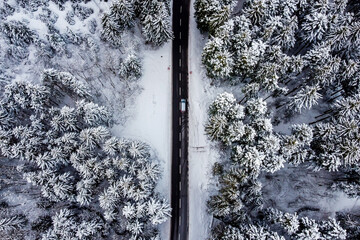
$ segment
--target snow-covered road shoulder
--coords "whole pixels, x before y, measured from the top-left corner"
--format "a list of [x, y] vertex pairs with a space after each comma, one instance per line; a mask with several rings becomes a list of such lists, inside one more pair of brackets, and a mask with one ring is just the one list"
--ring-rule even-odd
[[207, 138], [204, 131], [204, 125], [207, 119], [207, 112], [208, 106], [212, 99], [217, 94], [212, 92], [213, 88], [210, 89], [210, 82], [203, 76], [205, 75], [201, 64], [201, 54], [205, 41], [197, 28], [194, 17], [194, 9], [192, 3], [190, 13], [190, 32], [189, 55], [189, 145], [189, 239], [195, 239], [200, 240], [207, 239], [211, 228], [212, 216], [207, 213], [206, 201], [211, 193], [209, 188], [211, 179], [211, 168], [218, 156], [218, 151], [210, 147], [210, 143]]

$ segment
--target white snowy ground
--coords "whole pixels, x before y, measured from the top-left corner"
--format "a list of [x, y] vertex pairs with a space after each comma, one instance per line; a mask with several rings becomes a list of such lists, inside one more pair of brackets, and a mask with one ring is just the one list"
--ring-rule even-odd
[[[112, 132], [117, 136], [144, 141], [149, 144], [154, 151], [155, 157], [158, 159], [163, 172], [163, 175], [158, 184], [157, 190], [167, 198], [170, 202], [171, 164], [171, 122], [172, 104], [171, 91], [172, 87], [171, 68], [171, 43], [168, 43], [159, 49], [155, 50], [150, 49], [142, 51], [143, 59], [143, 75], [138, 84], [143, 88], [141, 93], [136, 99], [133, 108], [132, 117], [128, 118], [125, 126], [119, 125], [113, 127]], [[170, 219], [160, 227], [162, 239], [168, 239], [170, 228]]]
[[212, 216], [207, 213], [206, 202], [210, 195], [211, 173], [211, 167], [218, 157], [218, 153], [217, 149], [211, 147], [210, 142], [205, 135], [204, 130], [204, 125], [207, 119], [207, 110], [209, 104], [218, 93], [213, 91], [221, 89], [210, 88], [210, 81], [205, 77], [205, 73], [201, 63], [201, 53], [206, 40], [202, 36], [196, 26], [194, 15], [193, 1], [192, 0], [190, 15], [190, 32], [189, 55], [189, 144], [189, 240], [200, 240], [208, 238], [211, 227], [212, 221]]

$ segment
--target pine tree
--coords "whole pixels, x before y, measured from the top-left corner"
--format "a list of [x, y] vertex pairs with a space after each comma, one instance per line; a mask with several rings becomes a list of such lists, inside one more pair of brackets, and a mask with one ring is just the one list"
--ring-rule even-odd
[[286, 50], [288, 50], [294, 47], [296, 42], [296, 32], [298, 29], [298, 20], [295, 16], [291, 17], [291, 18], [283, 20], [283, 22], [281, 28], [274, 33], [273, 42], [274, 44], [278, 44]]
[[300, 219], [300, 222], [302, 226], [302, 231], [296, 234], [296, 238], [303, 240], [307, 240], [314, 239], [312, 240], [321, 239], [321, 234], [319, 230], [319, 225], [312, 219], [310, 219], [306, 217]]
[[214, 32], [216, 31], [218, 27], [222, 26], [229, 18], [230, 15], [232, 11], [232, 6], [226, 5], [225, 5], [216, 11], [208, 18], [209, 32]]
[[239, 75], [244, 77], [254, 73], [255, 68], [259, 62], [267, 47], [267, 45], [261, 40], [257, 40], [259, 41], [253, 41], [250, 46], [247, 46], [243, 49], [239, 50], [236, 54], [237, 54], [237, 58], [235, 58], [235, 64], [234, 71]]
[[257, 98], [259, 99], [252, 99], [248, 100], [246, 107], [246, 111], [251, 118], [257, 118], [265, 115], [265, 114], [267, 110], [267, 105], [265, 101], [261, 98]]
[[144, 19], [142, 22], [143, 28], [142, 26], [142, 31], [145, 37], [146, 41], [150, 42], [157, 46], [160, 46], [169, 40], [173, 38], [173, 35], [168, 11], [166, 8], [165, 4], [159, 2], [156, 7], [156, 12], [153, 14], [148, 14]]
[[346, 165], [350, 165], [354, 164], [358, 162], [360, 158], [360, 144], [358, 141], [354, 140], [346, 140], [342, 142], [339, 148], [340, 152], [339, 152], [342, 157], [344, 160], [344, 164]]
[[101, 35], [104, 40], [110, 43], [114, 46], [121, 46], [122, 43], [121, 38], [122, 31], [118, 25], [115, 21], [115, 20], [110, 17], [107, 13], [103, 15], [101, 25], [102, 23], [102, 28]]
[[76, 200], [80, 205], [81, 206], [85, 205], [90, 205], [90, 204], [93, 199], [93, 190], [91, 189], [95, 188], [95, 180], [90, 178], [88, 178], [78, 182], [76, 185], [76, 192], [77, 190]]
[[5, 232], [13, 231], [18, 230], [23, 227], [24, 227], [27, 221], [27, 220], [24, 215], [16, 215], [9, 217], [0, 219], [0, 231]]
[[109, 16], [112, 20], [115, 24], [116, 23], [118, 28], [122, 30], [126, 28], [130, 28], [134, 25], [135, 15], [132, 1], [124, 0], [117, 0], [113, 2], [113, 3], [110, 7], [110, 11]]
[[133, 141], [128, 145], [127, 152], [130, 157], [134, 159], [140, 159], [149, 157], [150, 153], [149, 152], [149, 147], [145, 143], [138, 141]]
[[249, 19], [250, 19], [253, 24], [259, 24], [265, 18], [266, 14], [266, 4], [264, 0], [252, 0], [251, 2], [250, 0], [244, 8], [244, 15]]
[[226, 200], [224, 195], [215, 195], [209, 198], [211, 199], [208, 202], [208, 206], [213, 214], [216, 216], [226, 216], [230, 214], [231, 212], [231, 207], [229, 203]]
[[1, 25], [0, 29], [2, 33], [6, 36], [10, 44], [13, 44], [17, 46], [26, 47], [33, 43], [37, 37], [35, 33], [31, 30], [23, 23], [19, 21], [8, 21], [10, 22], [5, 22]]
[[126, 228], [133, 236], [137, 236], [141, 234], [144, 230], [144, 226], [143, 226], [144, 224], [137, 220], [136, 220], [132, 222], [128, 222], [127, 226], [126, 224]]
[[232, 75], [233, 71], [233, 64], [234, 66], [232, 55], [231, 53], [225, 50], [221, 52], [216, 52], [210, 57], [208, 62], [206, 62], [207, 70], [208, 75], [213, 78], [221, 79], [228, 78]]
[[339, 240], [343, 239], [347, 239], [347, 233], [334, 218], [330, 218], [330, 219], [321, 223], [320, 230], [322, 233], [324, 238], [327, 239], [335, 239]]
[[147, 206], [147, 213], [150, 217], [150, 219], [151, 223], [155, 225], [160, 224], [166, 221], [169, 216], [170, 218], [171, 214], [171, 209], [169, 204], [164, 201], [160, 201], [156, 199], [152, 198], [148, 201]]
[[228, 19], [230, 12], [230, 6], [223, 6], [222, 1], [216, 0], [217, 1], [203, 0], [196, 0], [194, 4], [196, 21], [198, 27], [201, 31], [212, 32], [219, 26], [220, 26]]
[[99, 238], [101, 235], [101, 231], [105, 228], [101, 222], [98, 218], [90, 220], [83, 219], [75, 214], [77, 213], [65, 208], [58, 211], [52, 219], [53, 227], [46, 232], [42, 237], [43, 240], [48, 239], [58, 239], [62, 240], [69, 239], [77, 239], [81, 240]]
[[303, 24], [301, 25], [301, 29], [303, 33], [302, 37], [304, 41], [307, 41], [316, 43], [322, 40], [329, 27], [329, 18], [327, 14], [319, 12], [314, 12], [306, 16], [305, 16]]
[[134, 6], [133, 2], [128, 0], [116, 0], [110, 7], [109, 13], [105, 13], [102, 18], [102, 30], [101, 34], [104, 40], [109, 42], [115, 46], [120, 46], [122, 42], [121, 41], [121, 35], [124, 30], [130, 28], [134, 26], [135, 17], [135, 13]]
[[256, 178], [260, 172], [262, 163], [265, 157], [265, 155], [255, 147], [247, 147], [246, 145], [245, 149], [243, 149], [239, 146], [238, 145], [232, 153], [232, 160], [239, 163], [240, 166], [245, 169], [248, 174], [253, 177]]
[[300, 112], [304, 108], [309, 109], [315, 104], [317, 104], [318, 100], [322, 97], [320, 93], [319, 92], [320, 89], [319, 85], [314, 85], [312, 86], [306, 86], [298, 91], [295, 96], [291, 97], [291, 102], [290, 100], [289, 106], [295, 110], [295, 111]]
[[43, 84], [49, 89], [50, 89], [50, 93], [54, 96], [59, 98], [64, 97], [65, 92], [72, 97], [77, 97], [86, 99], [90, 99], [90, 90], [86, 84], [76, 79], [74, 76], [67, 72], [60, 72], [56, 70], [52, 69], [46, 69], [43, 73], [42, 80]]
[[83, 120], [87, 125], [92, 127], [93, 126], [104, 125], [106, 126], [110, 124], [112, 120], [111, 114], [107, 108], [103, 106], [99, 106], [99, 105], [92, 102], [87, 102], [83, 100], [79, 100], [81, 101], [76, 102], [77, 108], [77, 114], [80, 115]]
[[356, 116], [360, 111], [360, 96], [359, 94], [355, 94], [357, 95], [352, 96], [336, 101], [334, 105], [334, 110], [339, 116], [352, 117]]
[[112, 137], [105, 141], [105, 142], [103, 146], [103, 148], [104, 152], [110, 156], [115, 156], [118, 151], [118, 146], [117, 148], [118, 143], [118, 139], [114, 137]]
[[216, 114], [216, 115], [211, 116], [208, 122], [205, 127], [205, 130], [208, 136], [213, 140], [222, 140], [224, 135], [227, 131], [227, 128], [228, 124], [227, 119], [225, 115]]
[[119, 76], [127, 80], [135, 80], [140, 78], [142, 74], [142, 65], [139, 58], [135, 55], [130, 53], [120, 65]]
[[242, 89], [242, 93], [244, 94], [244, 98], [247, 99], [254, 98], [258, 97], [258, 93], [260, 90], [260, 84], [255, 82], [254, 83], [250, 83], [245, 85]]
[[312, 128], [308, 125], [304, 124], [296, 124], [291, 126], [291, 130], [293, 135], [296, 139], [297, 140], [299, 145], [301, 146], [308, 145], [312, 142], [313, 138], [313, 132]]

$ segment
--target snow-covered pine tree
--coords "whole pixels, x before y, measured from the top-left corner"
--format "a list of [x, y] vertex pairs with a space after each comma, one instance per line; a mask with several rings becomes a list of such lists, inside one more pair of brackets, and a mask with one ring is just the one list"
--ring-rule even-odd
[[47, 231], [42, 237], [43, 240], [54, 239], [58, 239], [62, 240], [69, 239], [77, 239], [81, 240], [90, 239], [101, 238], [101, 233], [104, 228], [104, 224], [100, 218], [92, 215], [93, 219], [83, 219], [73, 211], [65, 208], [56, 213], [52, 220], [52, 224], [53, 224], [52, 228]]
[[29, 54], [29, 53], [28, 49], [23, 47], [14, 45], [10, 45], [6, 52], [6, 57], [11, 61], [18, 64], [19, 63], [24, 60], [28, 58]]
[[145, 16], [142, 22], [142, 31], [145, 37], [146, 41], [155, 45], [156, 46], [160, 46], [169, 40], [173, 38], [173, 34], [168, 10], [164, 2], [158, 2], [155, 6], [154, 11]]
[[[75, 16], [76, 16], [82, 21], [83, 21], [91, 16], [94, 12], [94, 10], [92, 8], [82, 5], [78, 3], [74, 3], [73, 5], [72, 3], [72, 8]], [[86, 2], [88, 0], [84, 1]]]
[[122, 43], [121, 38], [122, 31], [121, 30], [115, 21], [108, 15], [110, 14], [105, 13], [102, 18], [101, 25], [102, 23], [102, 28], [101, 35], [102, 39], [110, 43], [114, 46], [121, 46]]
[[360, 94], [355, 94], [357, 95], [347, 97], [337, 101], [335, 103], [333, 106], [334, 111], [336, 115], [340, 116], [349, 117], [355, 117], [360, 111]]
[[88, 102], [84, 100], [79, 100], [81, 101], [76, 102], [77, 110], [76, 108], [77, 113], [83, 120], [88, 126], [94, 126], [103, 125], [107, 126], [111, 124], [112, 120], [111, 112], [105, 107], [92, 102]]
[[302, 109], [309, 109], [314, 105], [318, 103], [318, 101], [322, 96], [319, 92], [321, 88], [320, 87], [319, 85], [315, 85], [311, 86], [304, 86], [306, 87], [300, 89], [291, 99], [289, 105], [289, 107], [293, 109], [297, 112], [301, 112]]
[[298, 142], [299, 145], [301, 146], [310, 145], [313, 139], [313, 131], [311, 127], [309, 125], [305, 124], [296, 124], [291, 126], [292, 135], [295, 137]]
[[336, 215], [336, 219], [338, 220], [341, 227], [346, 230], [347, 239], [356, 239], [360, 237], [360, 227], [358, 223], [359, 219], [355, 214], [347, 212], [343, 212], [341, 213], [337, 213]]
[[86, 99], [91, 99], [90, 95], [90, 91], [88, 86], [82, 82], [78, 81], [74, 76], [67, 72], [62, 72], [52, 69], [46, 69], [43, 73], [42, 80], [43, 84], [48, 88], [53, 96], [56, 97], [56, 96], [63, 97], [65, 93], [70, 95], [70, 97], [77, 99], [77, 98]]
[[37, 37], [35, 33], [31, 30], [23, 23], [19, 21], [16, 21], [12, 20], [14, 21], [3, 22], [0, 28], [0, 30], [7, 38], [10, 44], [13, 44], [17, 46], [26, 47], [33, 43]]
[[10, 16], [15, 12], [15, 8], [9, 4], [5, 2], [4, 2], [0, 8], [0, 19], [5, 19], [9, 16]]
[[167, 218], [171, 216], [171, 209], [169, 204], [165, 201], [161, 201], [158, 199], [150, 198], [146, 206], [147, 208], [147, 214], [149, 215], [150, 219], [150, 220], [154, 225], [163, 223], [164, 222], [168, 219]]
[[303, 23], [301, 25], [301, 32], [303, 33], [302, 37], [304, 41], [316, 43], [320, 41], [324, 38], [324, 36], [328, 30], [329, 26], [329, 17], [326, 13], [322, 12], [314, 11], [308, 15], [305, 16], [304, 19]]
[[18, 230], [23, 227], [24, 227], [27, 221], [26, 217], [24, 215], [20, 215], [18, 214], [10, 217], [2, 218], [0, 220], [0, 231], [3, 232], [8, 232]]
[[[156, 226], [167, 219], [170, 213], [169, 205], [156, 194], [154, 194], [156, 182], [159, 178], [160, 170], [157, 164], [153, 162], [149, 146], [139, 141], [130, 141], [111, 137], [107, 127], [110, 123], [111, 114], [103, 107], [88, 100], [82, 99], [75, 92], [76, 88], [84, 89], [74, 77], [67, 73], [49, 71], [45, 73], [46, 84], [54, 83], [52, 87], [60, 87], [56, 91], [46, 86], [38, 86], [23, 82], [15, 82], [7, 86], [0, 102], [1, 129], [0, 134], [0, 144], [2, 156], [27, 161], [26, 168], [19, 168], [27, 180], [41, 189], [41, 194], [48, 200], [73, 206], [74, 211], [78, 211], [83, 205], [91, 212], [103, 216], [108, 223], [124, 220], [123, 227], [138, 223], [141, 228], [136, 228], [133, 233], [127, 232], [125, 238], [138, 237], [157, 237]], [[102, 239], [112, 234], [109, 229], [103, 233], [96, 226], [92, 221], [81, 221], [67, 214], [63, 218], [65, 222], [58, 231], [55, 226], [44, 235], [43, 239], [65, 239], [69, 237], [79, 239]], [[136, 205], [136, 213], [134, 219], [126, 220], [122, 216], [121, 210], [126, 203], [132, 203]], [[150, 201], [155, 212], [147, 214], [144, 206]], [[76, 229], [64, 229], [70, 222], [77, 221]], [[63, 84], [73, 94], [65, 95], [62, 89]], [[62, 103], [66, 96], [68, 106], [59, 107], [57, 103]], [[69, 235], [61, 235], [60, 231], [67, 231]], [[57, 102], [52, 94], [57, 93]], [[111, 228], [119, 226], [115, 223]], [[106, 224], [106, 229], [111, 226]], [[104, 234], [102, 237], [96, 234]]]
[[219, 26], [227, 20], [229, 12], [227, 11], [226, 7], [222, 8], [222, 6], [221, 1], [217, 0], [216, 1], [204, 0], [196, 0], [194, 4], [195, 12], [195, 16], [198, 28], [202, 31], [207, 32], [211, 32], [211, 30], [215, 30], [217, 26]]
[[135, 12], [134, 5], [133, 1], [125, 0], [115, 0], [112, 4], [108, 13], [105, 13], [102, 18], [102, 33], [101, 31], [102, 38], [110, 43], [114, 46], [118, 47], [122, 44], [121, 39], [122, 32], [127, 29], [134, 27], [135, 16]]
[[256, 100], [255, 98], [247, 101], [246, 112], [249, 117], [253, 119], [264, 116], [266, 113], [267, 109], [267, 105], [265, 101], [261, 98], [257, 98]]
[[46, 36], [47, 41], [48, 41], [50, 46], [54, 52], [60, 56], [61, 56], [68, 53], [66, 41], [62, 35], [58, 32], [54, 30], [55, 31], [52, 31], [48, 34]]
[[120, 65], [119, 74], [120, 78], [128, 80], [136, 80], [140, 78], [142, 74], [142, 65], [140, 59], [134, 54], [129, 54]]
[[110, 7], [109, 17], [116, 25], [120, 30], [123, 30], [127, 28], [131, 28], [134, 25], [135, 15], [134, 9], [133, 2], [128, 0], [115, 0], [117, 1], [113, 1], [112, 5]]
[[281, 240], [285, 240], [285, 237], [283, 236], [278, 235], [278, 233], [270, 231], [270, 230], [265, 228], [261, 226], [258, 226], [243, 222], [245, 223], [241, 223], [238, 227], [231, 226], [230, 224], [223, 226], [217, 226], [212, 233], [210, 240], [240, 240], [244, 239], [251, 240], [260, 240], [266, 239]]
[[291, 238], [298, 239], [308, 240], [313, 239], [324, 239], [328, 240], [333, 239], [339, 240], [346, 239], [346, 232], [339, 224], [335, 219], [331, 218], [324, 221], [318, 222], [313, 219], [306, 217], [299, 218], [297, 214], [287, 213], [282, 212], [276, 209], [270, 208], [265, 210], [265, 217], [266, 221], [270, 224], [275, 224], [279, 226], [284, 229]]
[[202, 62], [206, 67], [207, 73], [210, 77], [215, 78], [222, 79], [230, 77], [232, 74], [234, 62], [231, 53], [225, 49], [224, 40], [220, 38], [214, 37], [206, 45], [202, 54]]
[[320, 226], [320, 232], [322, 232], [322, 237], [323, 235], [324, 239], [334, 239], [341, 240], [348, 239], [346, 230], [341, 227], [338, 221], [337, 222], [334, 218], [330, 218], [327, 220], [322, 222]]
[[296, 42], [296, 33], [298, 29], [298, 20], [296, 16], [291, 16], [293, 17], [286, 18], [282, 20], [281, 28], [274, 32], [273, 40], [272, 40], [274, 44], [277, 44], [281, 46], [284, 50], [288, 50], [294, 47]]
[[220, 9], [216, 9], [216, 11], [208, 18], [209, 32], [214, 32], [216, 31], [218, 27], [222, 26], [229, 18], [229, 17], [231, 14], [234, 6], [232, 5], [227, 5], [221, 4], [220, 7], [221, 5]]

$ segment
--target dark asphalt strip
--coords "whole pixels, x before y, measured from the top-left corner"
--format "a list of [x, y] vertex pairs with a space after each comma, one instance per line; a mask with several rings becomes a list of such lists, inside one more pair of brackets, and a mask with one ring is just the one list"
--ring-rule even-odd
[[[172, 159], [171, 182], [171, 202], [172, 210], [171, 227], [170, 240], [188, 240], [188, 106], [188, 55], [189, 25], [190, 0], [173, 0], [173, 27], [174, 37], [172, 49], [172, 69], [173, 93], [172, 127], [173, 131], [172, 140]], [[181, 99], [186, 99], [186, 112], [180, 112], [180, 105]]]

